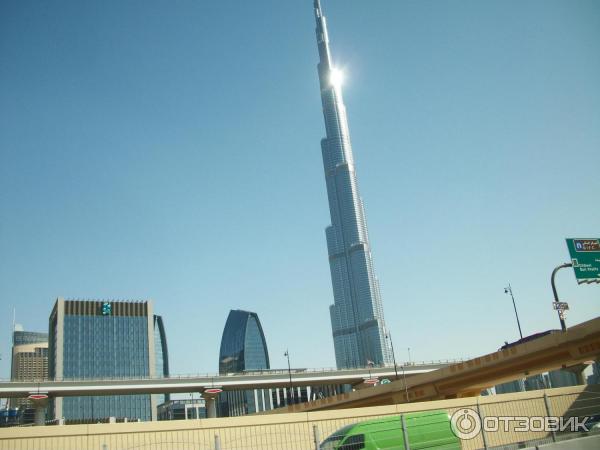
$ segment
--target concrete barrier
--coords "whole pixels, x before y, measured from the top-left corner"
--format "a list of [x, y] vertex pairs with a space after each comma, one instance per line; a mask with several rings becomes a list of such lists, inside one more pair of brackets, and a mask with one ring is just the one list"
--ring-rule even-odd
[[[479, 412], [481, 417], [500, 416], [546, 416], [549, 409], [553, 416], [582, 416], [600, 413], [600, 385], [593, 385], [488, 396], [350, 409], [273, 415], [254, 415], [242, 417], [157, 422], [74, 425], [0, 429], [0, 450], [214, 450], [217, 441], [221, 450], [306, 450], [315, 448], [315, 432], [321, 440], [345, 425], [371, 419], [410, 412], [442, 409], [451, 414], [460, 409], [471, 408]], [[544, 432], [516, 432], [512, 428], [507, 432], [486, 432], [485, 439], [481, 434], [470, 440], [462, 441], [462, 450], [474, 450], [483, 448], [486, 443], [489, 448], [512, 445], [512, 449], [530, 447], [552, 440], [552, 434]], [[556, 449], [580, 447], [563, 447], [575, 443], [566, 441]]]
[[536, 448], [539, 450], [596, 450], [600, 449], [600, 433], [599, 435], [579, 438], [565, 441], [548, 444], [540, 445]]

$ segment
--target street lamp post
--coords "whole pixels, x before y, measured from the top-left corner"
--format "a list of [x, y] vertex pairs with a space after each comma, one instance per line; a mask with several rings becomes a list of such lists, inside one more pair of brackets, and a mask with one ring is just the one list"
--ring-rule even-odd
[[391, 338], [391, 333], [388, 331], [386, 334], [386, 338], [388, 338], [390, 342], [393, 358], [394, 367], [395, 373], [395, 378], [397, 381], [398, 377], [398, 374], [396, 361], [395, 354], [392, 337]]
[[510, 294], [512, 299], [515, 314], [520, 335], [520, 338], [523, 339], [520, 323], [518, 315], [515, 301], [512, 289], [509, 282], [508, 287], [504, 288], [504, 293], [506, 294]]
[[[555, 284], [555, 276], [558, 271], [563, 268], [572, 267], [572, 263], [565, 263], [556, 267], [553, 271], [551, 277], [551, 284], [554, 296], [554, 300], [555, 304], [559, 303], [558, 295]], [[566, 325], [564, 317], [564, 310], [557, 309], [558, 316], [560, 321], [562, 332], [566, 331]]]
[[[286, 349], [284, 356], [286, 356], [288, 365], [289, 384], [290, 386], [290, 400], [292, 400], [295, 398], [293, 390], [290, 361], [289, 355], [289, 351]], [[292, 401], [291, 401], [291, 403], [296, 403]]]
[[371, 370], [371, 369], [374, 365], [374, 362], [370, 360], [367, 359], [367, 366], [369, 374], [369, 379], [372, 379]]
[[406, 400], [408, 404], [409, 401], [409, 396], [408, 389], [406, 381], [405, 370], [403, 365], [402, 367], [403, 379], [405, 390]]
[[408, 352], [408, 363], [409, 365], [413, 364], [411, 362], [410, 347], [407, 348]]

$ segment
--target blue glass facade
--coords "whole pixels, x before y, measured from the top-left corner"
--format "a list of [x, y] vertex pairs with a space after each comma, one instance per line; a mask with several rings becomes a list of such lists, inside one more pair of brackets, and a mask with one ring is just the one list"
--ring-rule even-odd
[[63, 377], [73, 379], [127, 377], [149, 377], [148, 332], [147, 317], [129, 317], [66, 315], [64, 321], [64, 337], [63, 358], [64, 362]]
[[13, 331], [13, 344], [14, 346], [31, 344], [48, 342], [48, 333], [33, 332], [25, 331]]
[[[154, 340], [155, 362], [155, 376], [168, 377], [169, 375], [168, 350], [165, 330], [163, 321], [161, 316], [154, 315]], [[165, 402], [170, 400], [170, 394], [159, 394], [155, 396], [157, 405], [163, 404]]]
[[331, 221], [331, 225], [326, 230], [326, 235], [334, 299], [334, 304], [329, 307], [337, 368], [364, 367], [370, 362], [376, 365], [387, 365], [392, 363], [391, 348], [387, 340], [379, 285], [374, 271], [363, 203], [359, 194], [345, 106], [343, 101], [341, 85], [335, 78], [336, 71], [331, 60], [326, 20], [322, 13], [319, 0], [315, 0], [316, 31], [320, 61], [318, 67], [326, 135], [321, 144]]
[[220, 350], [219, 369], [219, 373], [224, 374], [228, 373], [241, 372], [248, 370], [262, 370], [270, 368], [267, 346], [263, 331], [258, 317], [256, 313], [240, 310], [231, 310], [228, 316], [222, 337]]
[[[259, 370], [266, 370], [270, 368], [268, 352], [265, 338], [257, 313], [239, 310], [232, 310], [229, 314], [222, 336], [219, 359], [219, 373], [223, 374]], [[219, 416], [237, 416], [266, 410], [272, 408], [270, 397], [264, 390], [249, 390], [245, 391], [226, 391], [219, 395]]]
[[[161, 317], [152, 315], [152, 308], [150, 302], [120, 302], [72, 301], [59, 299], [50, 320], [50, 378], [75, 379], [99, 379], [163, 376], [168, 375], [168, 356], [164, 328]], [[155, 410], [156, 402], [164, 399], [145, 394], [141, 395], [79, 397], [66, 397], [56, 401], [55, 415], [70, 420], [81, 420], [103, 418], [113, 416], [133, 419], [150, 420], [156, 415]]]
[[[139, 377], [149, 377], [148, 330], [146, 317], [133, 317], [66, 315], [64, 321], [64, 362], [63, 377], [69, 379]], [[66, 419], [95, 418], [114, 416], [150, 420], [150, 395], [145, 395], [125, 396], [69, 397], [63, 399], [63, 415]]]

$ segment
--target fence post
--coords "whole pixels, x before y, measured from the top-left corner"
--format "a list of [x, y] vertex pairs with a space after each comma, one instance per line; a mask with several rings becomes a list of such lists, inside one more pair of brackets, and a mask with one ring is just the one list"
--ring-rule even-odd
[[315, 450], [320, 450], [320, 436], [319, 429], [317, 425], [313, 425], [313, 433], [314, 441], [315, 447], [314, 445]]
[[479, 401], [479, 397], [478, 396], [476, 405], [477, 409], [477, 413], [480, 419], [481, 423], [481, 432], [484, 448], [485, 449], [487, 450], [488, 447], [487, 440], [484, 423], [485, 423], [484, 417], [481, 412]]
[[215, 450], [221, 450], [221, 442], [219, 434], [215, 434]]
[[[547, 417], [552, 417], [549, 401], [546, 390], [545, 392], [544, 390], [544, 402], [546, 410]], [[556, 434], [554, 430], [552, 430], [551, 433], [553, 442], [556, 442]]]
[[410, 450], [410, 445], [408, 437], [408, 433], [406, 425], [405, 416], [403, 413], [401, 416], [401, 422], [403, 434], [404, 446], [405, 450]]

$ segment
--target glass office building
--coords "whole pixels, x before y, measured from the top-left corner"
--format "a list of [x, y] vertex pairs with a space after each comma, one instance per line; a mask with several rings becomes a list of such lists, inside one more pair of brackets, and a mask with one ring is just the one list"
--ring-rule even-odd
[[[219, 373], [223, 374], [265, 370], [270, 368], [268, 352], [264, 334], [257, 313], [240, 310], [230, 310], [222, 336], [219, 359]], [[260, 389], [241, 391], [225, 391], [219, 395], [218, 407], [220, 416], [237, 416], [272, 409], [273, 405], [268, 391]]]
[[314, 0], [319, 59], [318, 70], [326, 134], [321, 144], [331, 221], [331, 225], [326, 230], [326, 236], [333, 290], [334, 304], [330, 306], [330, 312], [337, 368], [365, 367], [370, 361], [376, 365], [392, 365], [392, 354], [390, 345], [387, 340], [379, 285], [374, 271], [363, 203], [359, 194], [345, 106], [343, 102], [340, 73], [334, 66], [331, 58], [326, 20], [322, 13], [319, 0]]
[[[58, 299], [50, 316], [49, 343], [49, 375], [51, 379], [94, 379], [158, 377], [168, 376], [168, 356], [166, 340], [162, 318], [153, 314], [152, 302], [70, 300]], [[55, 399], [52, 406], [54, 418], [64, 418], [69, 421], [81, 421], [113, 417], [126, 417], [130, 419], [156, 420], [156, 405], [164, 400], [164, 396], [138, 394], [136, 395], [70, 397]]]
[[[14, 329], [16, 330], [13, 333], [13, 345], [15, 346], [32, 344], [41, 343], [48, 343], [48, 333], [34, 332]], [[21, 327], [18, 324], [15, 328], [18, 326]]]

